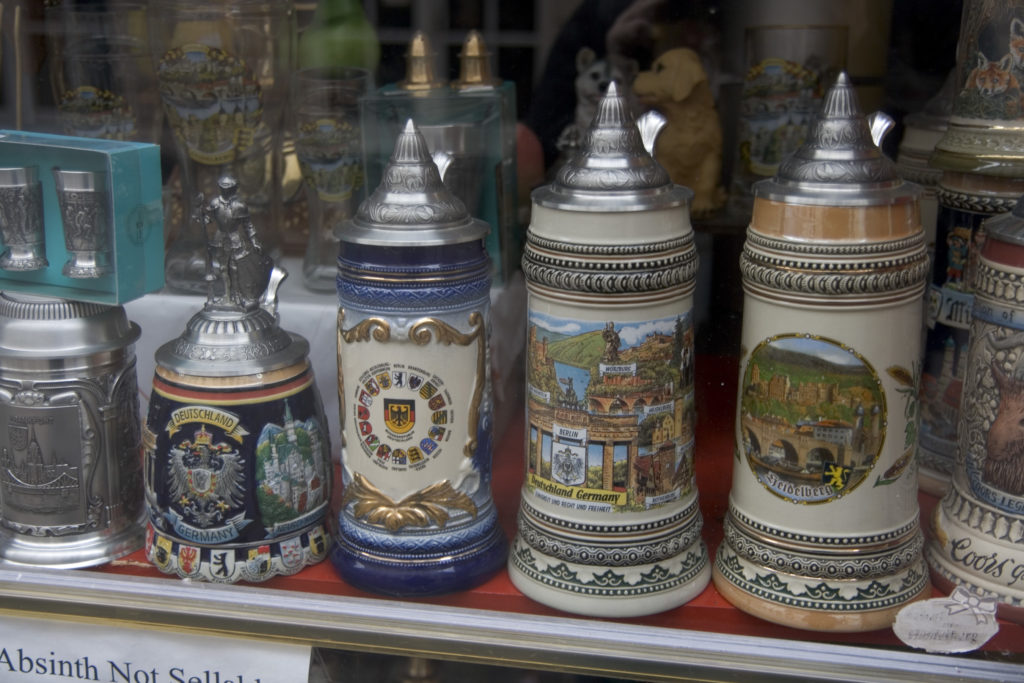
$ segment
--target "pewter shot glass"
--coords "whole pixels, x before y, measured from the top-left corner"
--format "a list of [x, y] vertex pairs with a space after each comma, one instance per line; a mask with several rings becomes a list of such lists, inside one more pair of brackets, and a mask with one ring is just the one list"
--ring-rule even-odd
[[54, 168], [53, 172], [58, 196], [66, 247], [70, 257], [61, 270], [66, 277], [79, 279], [97, 278], [112, 272], [110, 252], [111, 230], [106, 174], [96, 171], [77, 171]]
[[45, 254], [45, 240], [41, 193], [37, 166], [0, 168], [0, 237], [5, 248], [0, 256], [0, 266], [3, 270], [24, 272], [45, 268], [48, 264]]

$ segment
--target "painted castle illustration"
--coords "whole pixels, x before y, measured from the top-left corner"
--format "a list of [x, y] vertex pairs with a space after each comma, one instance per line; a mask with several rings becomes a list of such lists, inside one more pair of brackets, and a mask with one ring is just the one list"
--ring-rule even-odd
[[637, 325], [649, 329], [641, 335], [633, 331], [630, 345], [622, 344], [626, 332], [612, 321], [586, 324], [580, 333], [570, 336], [552, 332], [535, 323], [528, 330], [529, 449], [528, 468], [531, 474], [563, 484], [610, 492], [626, 492], [627, 506], [655, 504], [677, 495], [691, 483], [694, 410], [692, 388], [693, 375], [692, 330], [688, 320], [682, 317]]
[[319, 426], [314, 419], [299, 421], [293, 417], [290, 404], [286, 401], [281, 425], [271, 424], [266, 425], [260, 435], [257, 447], [258, 461], [262, 471], [259, 495], [261, 509], [265, 525], [288, 520], [316, 509], [325, 503], [329, 495], [329, 480], [324, 445]]
[[741, 427], [744, 450], [752, 462], [791, 481], [821, 481], [824, 472], [838, 469], [847, 476], [870, 469], [884, 440], [882, 406], [864, 375], [849, 371], [838, 374], [826, 372], [818, 379], [795, 379], [792, 373], [805, 374], [808, 366], [787, 364], [766, 374], [758, 362], [752, 361], [744, 395]]

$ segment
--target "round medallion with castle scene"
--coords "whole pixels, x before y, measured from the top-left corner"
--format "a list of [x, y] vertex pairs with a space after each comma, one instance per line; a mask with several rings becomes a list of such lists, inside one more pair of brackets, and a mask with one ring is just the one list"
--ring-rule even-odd
[[770, 492], [790, 502], [808, 504], [825, 503], [845, 496], [863, 482], [878, 460], [885, 437], [886, 425], [885, 396], [877, 373], [863, 357], [851, 348], [830, 339], [806, 334], [773, 336], [761, 342], [752, 352], [744, 374], [739, 425], [742, 451], [754, 475]]

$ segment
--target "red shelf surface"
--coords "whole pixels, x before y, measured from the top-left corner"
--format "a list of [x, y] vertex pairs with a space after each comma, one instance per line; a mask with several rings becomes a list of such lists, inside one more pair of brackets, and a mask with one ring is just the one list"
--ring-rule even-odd
[[[695, 470], [704, 522], [703, 535], [712, 557], [722, 538], [722, 523], [726, 512], [732, 477], [734, 408], [737, 394], [738, 363], [735, 357], [698, 356], [696, 379], [698, 415], [697, 424]], [[681, 607], [650, 616], [619, 620], [626, 623], [659, 627], [812, 642], [906, 648], [890, 629], [854, 634], [808, 632], [769, 623], [733, 608], [710, 583], [700, 595]], [[496, 445], [493, 469], [493, 495], [506, 536], [512, 539], [524, 471], [524, 414], [519, 410]], [[522, 595], [512, 584], [505, 570], [479, 587], [454, 594], [418, 599], [401, 598], [405, 602], [489, 610], [506, 613], [576, 617], [541, 605]], [[276, 577], [258, 585], [278, 589], [308, 593], [390, 600], [349, 586], [338, 577], [330, 563], [326, 561], [288, 577]], [[982, 648], [987, 652], [1010, 655], [1024, 652], [1024, 626], [1001, 620], [999, 633]], [[162, 574], [148, 563], [142, 550], [92, 571], [161, 578], [171, 581], [179, 580]], [[938, 499], [921, 492], [922, 520], [927, 520]]]

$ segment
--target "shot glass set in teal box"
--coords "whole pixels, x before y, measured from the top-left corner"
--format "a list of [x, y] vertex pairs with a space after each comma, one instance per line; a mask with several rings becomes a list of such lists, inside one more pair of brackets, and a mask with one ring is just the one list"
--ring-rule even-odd
[[159, 147], [148, 144], [0, 130], [0, 290], [55, 297], [108, 305], [121, 304], [164, 287], [164, 246]]

